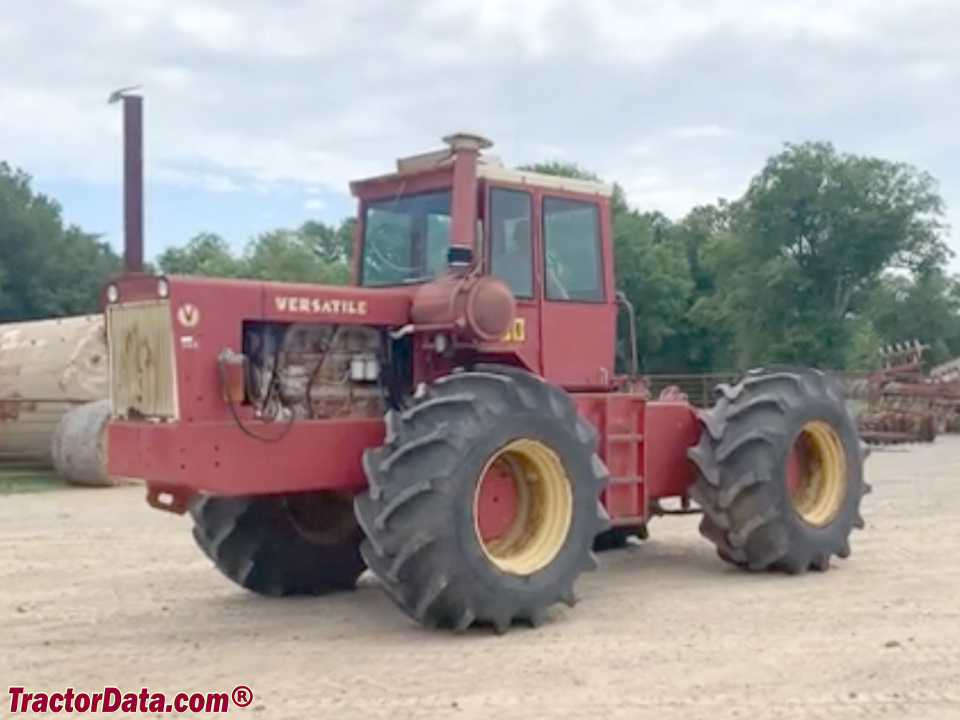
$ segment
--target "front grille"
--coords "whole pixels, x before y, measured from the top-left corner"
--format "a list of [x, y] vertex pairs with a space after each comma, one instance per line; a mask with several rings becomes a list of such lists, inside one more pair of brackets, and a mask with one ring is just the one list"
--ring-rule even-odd
[[110, 363], [110, 390], [111, 410], [114, 417], [134, 419], [143, 418], [177, 419], [174, 341], [168, 300], [158, 300], [107, 306], [107, 322]]

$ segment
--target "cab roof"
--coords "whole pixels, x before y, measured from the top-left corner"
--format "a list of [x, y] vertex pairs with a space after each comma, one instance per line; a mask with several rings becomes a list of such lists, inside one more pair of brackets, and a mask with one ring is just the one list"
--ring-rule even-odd
[[[613, 184], [540, 173], [507, 167], [498, 156], [479, 152], [476, 177], [494, 181], [552, 189], [582, 194], [610, 197], [614, 191]], [[396, 170], [391, 173], [352, 182], [351, 189], [356, 195], [360, 186], [385, 182], [437, 170], [452, 165], [454, 155], [454, 151], [448, 148], [400, 158], [396, 162]], [[481, 148], [489, 147], [493, 144], [484, 140]]]

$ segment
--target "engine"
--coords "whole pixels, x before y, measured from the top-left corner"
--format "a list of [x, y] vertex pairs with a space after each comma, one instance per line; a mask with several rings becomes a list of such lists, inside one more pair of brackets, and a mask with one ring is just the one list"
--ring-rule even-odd
[[384, 333], [380, 329], [353, 325], [284, 324], [258, 322], [245, 324], [242, 350], [248, 359], [246, 384], [247, 398], [266, 419], [276, 417], [285, 410], [297, 418], [369, 417], [383, 414], [387, 378], [383, 378], [383, 366], [389, 364]]

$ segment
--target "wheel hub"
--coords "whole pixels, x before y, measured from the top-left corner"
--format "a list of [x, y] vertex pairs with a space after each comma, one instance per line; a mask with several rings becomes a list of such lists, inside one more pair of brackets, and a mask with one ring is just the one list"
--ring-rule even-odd
[[787, 483], [794, 509], [800, 518], [809, 525], [821, 527], [833, 521], [839, 513], [846, 495], [847, 477], [846, 459], [842, 442], [834, 429], [824, 421], [811, 421], [804, 425], [792, 448], [788, 460]]
[[502, 448], [485, 464], [475, 493], [473, 511], [475, 531], [486, 558], [502, 572], [518, 575], [530, 575], [547, 566], [560, 552], [570, 531], [573, 515], [573, 498], [570, 480], [557, 454], [539, 440], [517, 439]]

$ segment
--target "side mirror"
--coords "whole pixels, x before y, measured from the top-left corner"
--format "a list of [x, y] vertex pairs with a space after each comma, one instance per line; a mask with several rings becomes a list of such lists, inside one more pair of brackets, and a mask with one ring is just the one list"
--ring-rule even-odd
[[629, 334], [631, 373], [631, 378], [637, 378], [639, 371], [639, 362], [637, 345], [636, 316], [634, 308], [632, 304], [623, 291], [618, 290], [616, 296], [617, 304], [621, 307], [627, 310], [629, 318]]

